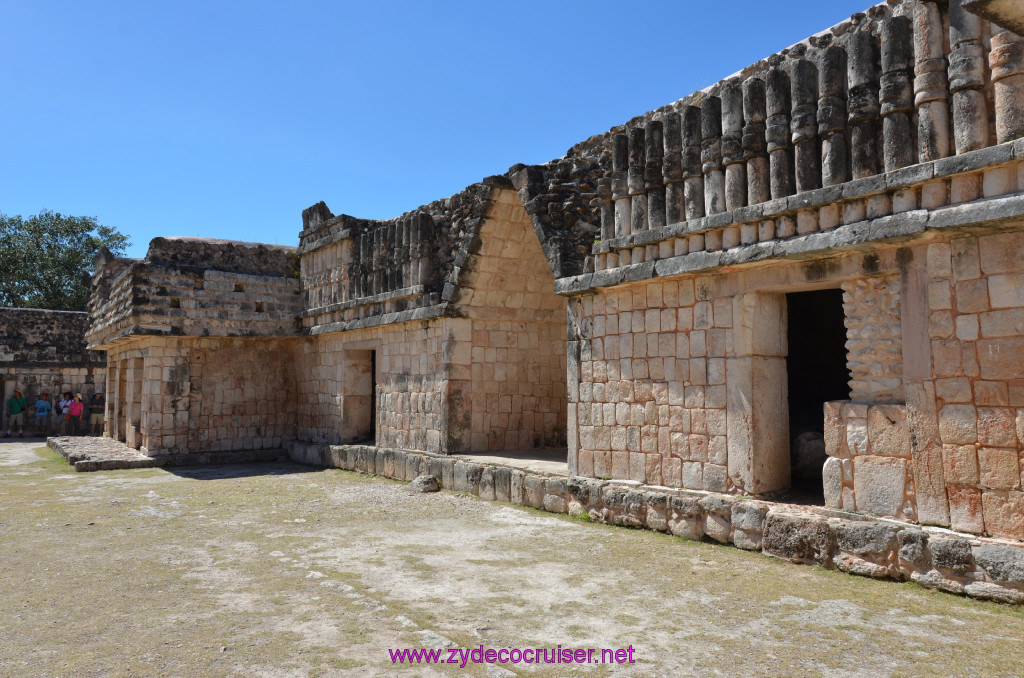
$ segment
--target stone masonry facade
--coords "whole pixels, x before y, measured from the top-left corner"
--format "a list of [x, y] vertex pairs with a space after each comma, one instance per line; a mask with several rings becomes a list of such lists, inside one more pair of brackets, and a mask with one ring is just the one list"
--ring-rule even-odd
[[[1011, 30], [1020, 17], [1001, 2], [896, 0], [871, 7], [716, 84], [575, 145], [563, 157], [542, 165], [520, 166], [388, 221], [335, 216], [322, 201], [304, 211], [298, 247], [158, 237], [143, 261], [101, 257], [93, 283], [89, 346], [108, 351], [109, 433], [152, 455], [286, 447], [320, 462], [352, 450], [395, 450], [431, 458], [478, 451], [565, 449], [572, 483], [614, 483], [630, 483], [704, 497], [702, 534], [712, 534], [718, 509], [747, 526], [732, 502], [795, 502], [850, 516], [861, 514], [951, 529], [975, 538], [1024, 542], [1024, 38]], [[885, 537], [888, 567], [915, 549], [895, 532]], [[580, 504], [600, 513], [607, 501]]]
[[[554, 278], [528, 216], [507, 179], [495, 177], [452, 198], [385, 223], [332, 216], [323, 202], [305, 211], [300, 248], [182, 238], [156, 238], [142, 261], [100, 257], [94, 281], [91, 342], [108, 350], [109, 375], [108, 434], [152, 456], [282, 448], [294, 440], [332, 444], [368, 443], [432, 452], [566, 448], [566, 301], [553, 293]], [[457, 251], [443, 248], [446, 237], [458, 243]]]
[[[95, 390], [103, 390], [105, 386], [106, 364], [103, 351], [87, 351], [85, 335], [89, 327], [88, 313], [37, 309], [0, 308], [0, 396], [5, 405], [16, 389], [23, 391], [30, 405], [29, 413], [34, 415], [34, 404], [42, 393], [47, 393], [54, 403], [59, 395], [66, 392], [81, 393], [84, 398], [90, 398]], [[5, 406], [0, 416], [2, 427], [8, 426]]]

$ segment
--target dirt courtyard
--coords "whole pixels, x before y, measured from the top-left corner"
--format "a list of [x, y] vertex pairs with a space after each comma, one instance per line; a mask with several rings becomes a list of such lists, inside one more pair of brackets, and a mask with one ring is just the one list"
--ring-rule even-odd
[[[756, 553], [649, 532], [608, 527], [449, 493], [414, 494], [404, 484], [332, 469], [270, 464], [213, 468], [74, 473], [58, 455], [36, 443], [0, 443], [0, 676], [622, 676], [737, 675], [850, 676], [1021, 675], [1024, 671], [1024, 610], [930, 591], [914, 585], [875, 581], [818, 568], [790, 565]], [[388, 649], [449, 646], [464, 648], [634, 648], [635, 664], [392, 665]]]

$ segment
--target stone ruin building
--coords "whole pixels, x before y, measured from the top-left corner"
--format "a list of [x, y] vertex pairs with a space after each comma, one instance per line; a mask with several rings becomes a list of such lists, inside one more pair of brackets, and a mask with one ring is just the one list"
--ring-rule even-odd
[[[304, 211], [298, 247], [158, 237], [142, 261], [101, 257], [93, 285], [89, 346], [108, 351], [108, 433], [152, 455], [288, 446], [295, 456], [403, 477], [396, 454], [442, 455], [564, 447], [571, 478], [814, 504], [1003, 539], [1024, 539], [1024, 37], [1007, 29], [1023, 12], [997, 0], [895, 0], [874, 7], [709, 87], [578, 144], [559, 159], [537, 166], [517, 165], [454, 196], [382, 222], [333, 215], [322, 202]], [[580, 500], [572, 479], [546, 509]]]
[[0, 395], [4, 406], [0, 410], [0, 428], [7, 429], [6, 401], [13, 396], [16, 389], [23, 390], [32, 410], [39, 394], [46, 393], [53, 397], [65, 392], [81, 393], [84, 398], [90, 398], [96, 389], [103, 390], [106, 380], [106, 363], [103, 351], [87, 351], [85, 336], [90, 321], [88, 313], [18, 308], [0, 308]]
[[457, 195], [391, 220], [375, 221], [333, 216], [322, 202], [305, 211], [299, 247], [179, 238], [155, 238], [142, 261], [101, 257], [95, 282], [90, 343], [107, 349], [109, 369], [109, 434], [153, 455], [278, 448], [293, 440], [333, 444], [356, 443], [444, 453], [565, 447], [567, 426], [566, 351], [566, 300], [553, 293], [555, 281], [522, 203], [506, 178], [496, 176]]

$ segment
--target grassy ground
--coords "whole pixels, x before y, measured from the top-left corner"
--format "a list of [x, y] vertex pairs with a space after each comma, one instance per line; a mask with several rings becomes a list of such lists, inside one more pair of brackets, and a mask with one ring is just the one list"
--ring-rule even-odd
[[460, 647], [635, 648], [633, 666], [503, 665], [521, 676], [714, 675], [851, 676], [1019, 675], [1024, 673], [1024, 610], [952, 596], [907, 584], [873, 581], [823, 569], [790, 565], [755, 553], [648, 532], [606, 527], [447, 493], [412, 495], [399, 483], [338, 471], [283, 465], [76, 474], [53, 452], [27, 444], [0, 443], [0, 676], [273, 676], [489, 676], [482, 664], [393, 667], [387, 649], [454, 643]]

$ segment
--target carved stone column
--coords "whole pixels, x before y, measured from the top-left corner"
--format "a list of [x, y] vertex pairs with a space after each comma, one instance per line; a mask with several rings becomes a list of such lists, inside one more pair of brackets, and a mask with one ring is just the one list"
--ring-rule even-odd
[[704, 195], [704, 180], [702, 170], [701, 157], [702, 137], [701, 122], [702, 116], [701, 109], [695, 106], [687, 106], [684, 110], [682, 116], [682, 160], [684, 183], [685, 217], [687, 221], [705, 216]]
[[767, 110], [766, 133], [767, 148], [769, 155], [769, 166], [771, 198], [775, 199], [792, 195], [795, 190], [795, 184], [793, 166], [792, 141], [790, 125], [791, 97], [791, 88], [789, 76], [783, 69], [775, 67], [769, 70], [766, 75], [766, 98]]
[[663, 121], [664, 141], [664, 153], [662, 169], [665, 186], [665, 201], [666, 223], [671, 224], [685, 221], [685, 204], [682, 161], [682, 143], [681, 120], [679, 113], [673, 111], [666, 114]]
[[821, 187], [821, 175], [820, 154], [817, 136], [817, 69], [810, 60], [800, 59], [795, 62], [791, 72], [792, 114], [791, 126], [794, 149], [796, 184], [797, 193]]
[[636, 233], [648, 229], [647, 206], [644, 178], [646, 146], [646, 136], [644, 127], [636, 126], [629, 131], [628, 179], [628, 186], [631, 199], [631, 233]]
[[612, 195], [614, 202], [614, 237], [621, 237], [627, 235], [631, 232], [631, 208], [630, 204], [627, 173], [628, 169], [628, 138], [626, 134], [616, 134], [613, 141], [613, 156]]
[[918, 162], [928, 162], [949, 156], [949, 121], [947, 65], [944, 50], [944, 33], [941, 12], [936, 3], [927, 1], [918, 3], [914, 16], [915, 65], [914, 96], [918, 114]]
[[883, 122], [883, 151], [885, 172], [914, 164], [915, 158], [911, 120], [913, 105], [910, 70], [912, 45], [912, 27], [909, 17], [895, 16], [887, 19], [882, 23], [881, 56], [882, 71], [880, 99]]
[[880, 111], [879, 98], [879, 79], [876, 58], [876, 48], [874, 40], [870, 33], [862, 30], [853, 34], [848, 45], [848, 92], [849, 124], [851, 140], [851, 173], [854, 180], [877, 174], [880, 167], [877, 154], [878, 120]]
[[822, 56], [819, 75], [818, 130], [822, 146], [822, 186], [829, 186], [843, 183], [849, 180], [849, 159], [846, 134], [847, 120], [846, 80], [847, 64], [846, 52], [842, 47], [832, 46], [825, 50]]
[[722, 138], [721, 145], [723, 162], [725, 166], [725, 209], [730, 210], [746, 205], [747, 194], [746, 167], [742, 144], [743, 118], [743, 103], [741, 85], [733, 80], [722, 90]]
[[1024, 38], [1008, 31], [1002, 31], [992, 36], [990, 60], [994, 90], [996, 137], [998, 143], [1004, 143], [1024, 136]]
[[704, 100], [701, 109], [701, 130], [702, 136], [701, 149], [702, 169], [704, 176], [704, 204], [706, 213], [710, 215], [725, 211], [725, 183], [722, 168], [721, 137], [721, 100], [716, 96], [710, 96]]
[[654, 120], [649, 123], [646, 132], [646, 143], [644, 181], [647, 203], [648, 225], [650, 229], [665, 227], [666, 219], [666, 195], [662, 170], [664, 151], [663, 126], [661, 121]]
[[763, 80], [756, 78], [748, 78], [743, 85], [744, 128], [742, 138], [743, 154], [746, 161], [747, 204], [753, 205], [769, 200], [771, 196], [770, 189], [769, 166], [766, 141], [766, 86]]
[[951, 49], [949, 56], [949, 84], [953, 102], [953, 127], [956, 154], [986, 147], [990, 141], [989, 119], [984, 90], [985, 78], [982, 20], [962, 8], [962, 0], [949, 0], [949, 41]]

